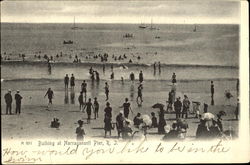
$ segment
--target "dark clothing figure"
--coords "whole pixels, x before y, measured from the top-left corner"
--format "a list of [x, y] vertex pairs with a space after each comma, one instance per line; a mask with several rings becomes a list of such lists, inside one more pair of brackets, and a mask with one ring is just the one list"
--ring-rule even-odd
[[85, 92], [85, 96], [86, 96], [87, 90], [87, 83], [84, 81], [81, 85], [81, 89], [84, 94]]
[[178, 99], [177, 100], [174, 104], [174, 108], [176, 113], [176, 119], [180, 118], [181, 111], [182, 105], [181, 101]]
[[142, 91], [143, 87], [141, 83], [138, 87], [138, 91], [137, 102], [138, 104], [138, 100], [140, 97], [140, 101], [143, 102], [142, 95]]
[[190, 105], [190, 101], [189, 101], [188, 97], [185, 97], [183, 101], [183, 108], [182, 113], [182, 117], [183, 119], [185, 114], [187, 119], [188, 117], [188, 113]]
[[104, 109], [105, 115], [106, 116], [110, 118], [112, 118], [112, 108], [111, 107], [107, 107]]
[[66, 77], [64, 79], [65, 88], [68, 88], [69, 80], [69, 78], [67, 74]]
[[16, 106], [16, 114], [19, 113], [20, 115], [21, 111], [21, 104], [22, 96], [18, 93], [15, 94]]
[[152, 118], [152, 125], [150, 125], [154, 128], [158, 127], [157, 120], [157, 119], [154, 115]]
[[172, 77], [172, 81], [173, 85], [175, 83], [177, 83], [176, 77], [175, 73], [173, 73]]
[[120, 137], [120, 133], [121, 134], [124, 127], [123, 125], [124, 119], [122, 115], [122, 113], [119, 113], [116, 118], [116, 123], [118, 135], [118, 139]]
[[88, 119], [88, 123], [90, 123], [91, 115], [91, 111], [92, 103], [91, 102], [87, 102], [86, 105], [87, 109], [86, 107], [86, 111], [88, 116], [87, 121]]
[[6, 107], [6, 113], [7, 115], [9, 111], [9, 114], [12, 114], [11, 110], [12, 108], [12, 96], [10, 90], [9, 92], [5, 94], [4, 99], [5, 97]]
[[221, 132], [222, 131], [223, 133], [223, 128], [221, 115], [217, 115], [218, 119], [217, 117], [217, 124]]
[[130, 80], [132, 81], [136, 80], [135, 79], [134, 73], [131, 73], [130, 76]]
[[198, 126], [196, 133], [196, 138], [199, 139], [204, 139], [208, 138], [209, 134], [209, 132], [207, 126], [204, 124], [207, 122], [202, 120]]
[[112, 127], [111, 120], [111, 116], [110, 118], [107, 114], [106, 116], [105, 114], [104, 123], [105, 137], [105, 139], [108, 131], [111, 137], [111, 131]]
[[74, 88], [75, 84], [75, 77], [73, 75], [70, 80], [70, 84], [71, 88]]
[[134, 117], [133, 121], [135, 126], [138, 127], [139, 127], [140, 124], [144, 122], [143, 121], [141, 117], [137, 115], [137, 116]]
[[213, 99], [214, 95], [214, 84], [212, 82], [211, 87], [211, 96]]
[[234, 112], [236, 119], [237, 120], [238, 120], [239, 114], [239, 110], [240, 104], [238, 99], [237, 105], [235, 110], [235, 114]]
[[79, 103], [80, 107], [80, 112], [82, 109], [84, 104], [83, 100], [83, 96], [82, 92], [81, 92], [78, 98]]
[[125, 102], [123, 105], [124, 109], [124, 117], [127, 118], [128, 118], [130, 107], [130, 103], [129, 102]]
[[98, 118], [99, 104], [97, 100], [95, 100], [94, 103], [94, 109], [95, 119]]
[[139, 74], [139, 82], [142, 83], [143, 81], [143, 73], [141, 71]]
[[165, 129], [164, 128], [166, 124], [166, 122], [164, 116], [164, 111], [165, 110], [161, 109], [159, 115], [158, 131], [158, 134], [164, 134], [165, 133]]
[[109, 99], [109, 87], [107, 83], [105, 86], [105, 89], [106, 101]]
[[96, 81], [99, 82], [100, 80], [99, 74], [96, 70], [95, 74], [96, 72]]
[[47, 94], [49, 100], [49, 104], [52, 104], [52, 100], [54, 95], [52, 90], [49, 88], [44, 97], [46, 97]]

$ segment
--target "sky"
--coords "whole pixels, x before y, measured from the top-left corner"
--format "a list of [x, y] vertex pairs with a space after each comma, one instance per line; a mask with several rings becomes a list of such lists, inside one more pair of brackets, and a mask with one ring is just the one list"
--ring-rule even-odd
[[144, 23], [150, 23], [152, 20], [154, 24], [177, 23], [183, 24], [206, 23], [236, 24], [240, 24], [240, 3], [236, 1], [222, 1], [214, 0], [206, 1], [202, 0], [194, 1], [193, 2], [180, 0], [176, 1], [141, 1], [124, 0], [120, 1], [109, 1], [105, 0], [99, 1], [54, 1], [56, 0], [48, 1], [19, 1], [7, 0], [5, 1], [1, 1], [1, 22], [11, 22], [34, 23], [73, 23], [75, 17], [76, 23], [137, 23], [135, 24]]

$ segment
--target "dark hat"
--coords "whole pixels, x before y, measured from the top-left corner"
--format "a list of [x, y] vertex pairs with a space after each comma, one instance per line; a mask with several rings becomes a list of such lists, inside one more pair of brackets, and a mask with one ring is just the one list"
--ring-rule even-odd
[[78, 120], [78, 124], [81, 125], [83, 124], [83, 121], [82, 120]]

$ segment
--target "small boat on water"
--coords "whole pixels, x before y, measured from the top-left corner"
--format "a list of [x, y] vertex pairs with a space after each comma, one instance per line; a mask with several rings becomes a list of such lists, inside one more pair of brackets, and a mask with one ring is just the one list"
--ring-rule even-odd
[[63, 44], [73, 44], [73, 41], [71, 40], [65, 41], [64, 39]]
[[142, 22], [140, 26], [139, 24], [139, 28], [141, 29], [144, 29], [148, 27], [144, 24]]
[[160, 39], [160, 36], [155, 36], [155, 39]]

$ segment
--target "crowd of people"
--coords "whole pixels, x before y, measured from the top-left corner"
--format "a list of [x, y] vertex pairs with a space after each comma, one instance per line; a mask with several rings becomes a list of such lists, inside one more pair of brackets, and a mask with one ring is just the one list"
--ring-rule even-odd
[[[180, 97], [176, 97], [177, 78], [175, 73], [172, 74], [172, 86], [167, 102], [167, 108], [159, 107], [158, 120], [154, 112], [151, 113], [150, 123], [148, 122], [144, 115], [140, 113], [134, 114], [128, 98], [125, 98], [124, 103], [119, 107], [124, 109], [116, 115], [115, 122], [112, 121], [112, 107], [109, 101], [109, 86], [108, 82], [105, 82], [104, 91], [106, 98], [106, 106], [104, 110], [104, 130], [105, 134], [104, 137], [111, 136], [111, 132], [116, 126], [118, 137], [121, 137], [125, 139], [132, 138], [139, 131], [133, 131], [133, 127], [143, 130], [145, 137], [147, 133], [147, 129], [154, 128], [158, 129], [158, 134], [164, 135], [163, 140], [176, 139], [185, 139], [186, 134], [189, 127], [185, 119], [188, 119], [190, 112], [191, 103], [187, 95], [185, 94], [182, 102]], [[213, 118], [206, 118], [200, 113], [198, 107], [198, 111], [194, 113], [198, 119], [199, 117], [200, 123], [197, 128], [196, 137], [198, 139], [204, 139], [220, 137], [224, 135], [222, 120], [223, 113], [217, 114], [217, 121]], [[81, 84], [81, 90], [78, 98], [79, 104], [79, 111], [85, 113], [85, 108], [87, 115], [87, 124], [91, 124], [91, 117], [93, 111], [95, 120], [99, 118], [99, 109], [100, 105], [96, 96], [93, 103], [91, 98], [87, 99], [87, 83], [85, 79]], [[138, 94], [136, 100], [138, 106], [141, 106], [143, 102], [143, 83], [144, 79], [142, 70], [140, 71], [138, 77], [139, 81], [138, 90]], [[64, 79], [64, 84], [65, 92], [69, 88], [74, 91], [75, 83], [75, 78], [73, 73], [70, 78], [67, 73]], [[12, 102], [11, 90], [8, 90], [8, 93], [4, 96], [6, 103], [6, 114], [12, 114], [11, 110]], [[80, 120], [78, 122], [79, 127], [76, 128], [77, 140], [83, 140], [85, 133], [83, 126], [84, 121]], [[18, 89], [15, 95], [16, 105], [16, 114], [21, 114], [21, 103], [22, 97]], [[53, 103], [52, 102], [54, 96], [54, 91], [49, 87], [44, 97], [48, 96], [48, 110]], [[176, 118], [172, 125], [167, 124], [164, 116], [169, 113], [176, 113]], [[99, 73], [92, 68], [89, 69], [90, 79], [98, 81], [100, 80]], [[211, 105], [214, 105], [214, 84], [211, 80], [211, 96], [212, 100]], [[237, 106], [235, 113], [236, 118], [238, 121], [239, 109], [239, 103]], [[129, 77], [133, 83], [135, 80], [135, 76], [132, 71]], [[208, 105], [204, 104], [204, 114], [208, 113]], [[129, 118], [134, 118], [132, 122]], [[159, 63], [159, 72], [160, 70], [160, 61]], [[132, 115], [129, 115], [131, 111]], [[113, 67], [111, 67], [112, 71]], [[155, 64], [154, 69], [155, 71]]]

